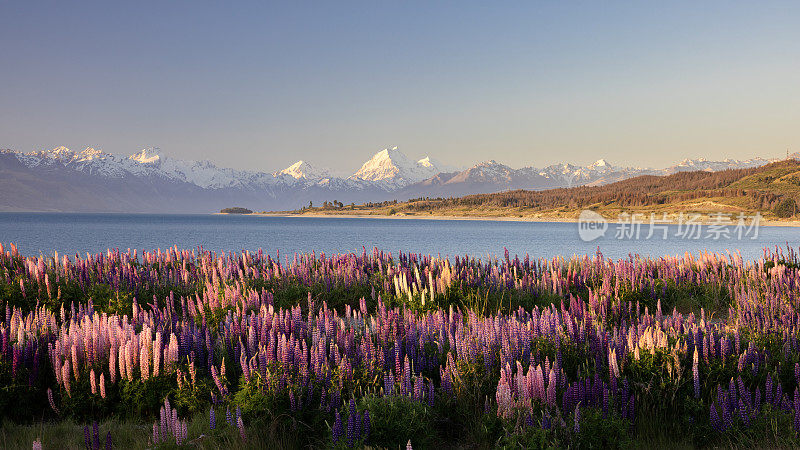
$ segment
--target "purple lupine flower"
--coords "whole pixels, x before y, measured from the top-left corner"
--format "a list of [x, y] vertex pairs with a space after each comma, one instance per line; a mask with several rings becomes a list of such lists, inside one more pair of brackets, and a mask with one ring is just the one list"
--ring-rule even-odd
[[367, 442], [369, 438], [371, 429], [371, 425], [370, 421], [369, 410], [365, 410], [362, 418], [363, 422], [362, 429], [363, 438], [364, 442]]
[[768, 373], [766, 378], [765, 387], [765, 399], [766, 403], [770, 404], [774, 403], [772, 402], [773, 396], [773, 383], [772, 379], [771, 374]]
[[209, 421], [210, 429], [214, 430], [216, 426], [216, 423], [215, 410], [213, 406], [210, 409], [209, 417]]
[[742, 398], [739, 399], [738, 409], [741, 420], [745, 427], [749, 426], [749, 421], [750, 417], [749, 413], [749, 409], [744, 402]]
[[335, 412], [335, 418], [334, 423], [332, 429], [332, 437], [334, 446], [342, 435], [342, 424], [340, 415], [337, 409]]
[[731, 408], [727, 398], [726, 398], [724, 403], [721, 405], [722, 409], [722, 413], [723, 417], [722, 417], [724, 425], [724, 429], [728, 429], [732, 427], [733, 423]]
[[[355, 425], [356, 415], [353, 407], [351, 407], [351, 413], [348, 415], [346, 432], [347, 444], [348, 447], [353, 447], [354, 442], [357, 438], [355, 431]], [[350, 402], [353, 402], [352, 398]]]
[[712, 426], [718, 433], [723, 431], [723, 427], [722, 422], [718, 414], [717, 409], [714, 404], [710, 404], [710, 422]]
[[794, 428], [796, 433], [800, 433], [800, 388], [796, 388], [794, 394]]
[[100, 441], [99, 426], [97, 421], [93, 421], [93, 428], [92, 432], [93, 436], [93, 450], [99, 450], [100, 448]]

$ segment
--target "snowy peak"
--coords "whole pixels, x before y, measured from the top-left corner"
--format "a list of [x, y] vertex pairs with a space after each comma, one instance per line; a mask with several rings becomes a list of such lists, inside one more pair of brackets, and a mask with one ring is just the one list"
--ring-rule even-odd
[[157, 162], [161, 159], [159, 152], [160, 149], [156, 147], [142, 149], [139, 153], [137, 153], [132, 155], [127, 158], [141, 164], [153, 164]]
[[396, 147], [391, 147], [377, 153], [369, 160], [362, 165], [360, 169], [348, 179], [359, 180], [376, 183], [389, 188], [400, 188], [423, 180], [432, 177], [440, 172], [431, 158], [427, 157], [415, 162], [411, 160]]
[[412, 169], [413, 163], [396, 147], [385, 149], [375, 154], [370, 160], [366, 161], [358, 171], [352, 177], [370, 181], [381, 181], [394, 178], [402, 174], [400, 173]]
[[597, 170], [602, 170], [613, 169], [613, 166], [610, 164], [604, 159], [600, 159], [588, 166], [588, 168], [589, 168]]
[[771, 161], [760, 158], [755, 158], [744, 160], [727, 159], [720, 161], [710, 161], [703, 157], [695, 159], [685, 159], [673, 166], [667, 168], [662, 171], [665, 173], [672, 173], [686, 171], [718, 171], [722, 170], [759, 167]]
[[107, 154], [99, 150], [97, 150], [91, 147], [88, 147], [79, 153], [75, 155], [75, 158], [81, 161], [88, 161], [96, 159], [101, 158], [109, 154]]
[[438, 168], [440, 165], [437, 161], [433, 160], [430, 156], [426, 156], [426, 157], [417, 161], [417, 164], [421, 166], [426, 167]]
[[329, 172], [325, 169], [318, 169], [312, 166], [308, 163], [302, 160], [300, 160], [283, 170], [278, 172], [273, 173], [273, 176], [278, 177], [285, 176], [297, 180], [317, 181], [329, 177]]
[[478, 182], [506, 182], [512, 178], [515, 174], [515, 170], [494, 160], [487, 160], [476, 165], [460, 173], [451, 179], [450, 183], [465, 181]]

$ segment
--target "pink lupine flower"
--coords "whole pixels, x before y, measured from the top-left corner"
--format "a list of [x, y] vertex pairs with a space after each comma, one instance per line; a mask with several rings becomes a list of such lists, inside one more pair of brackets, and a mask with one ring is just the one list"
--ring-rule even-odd
[[48, 388], [47, 391], [48, 401], [50, 405], [51, 408], [55, 413], [60, 415], [60, 411], [59, 410], [56, 406], [54, 401], [52, 389]]
[[69, 362], [65, 362], [62, 368], [62, 378], [64, 385], [64, 387], [68, 395], [71, 396], [70, 379], [70, 366]]
[[104, 373], [101, 373], [99, 379], [99, 389], [101, 397], [101, 398], [105, 399], [106, 398], [105, 379]]

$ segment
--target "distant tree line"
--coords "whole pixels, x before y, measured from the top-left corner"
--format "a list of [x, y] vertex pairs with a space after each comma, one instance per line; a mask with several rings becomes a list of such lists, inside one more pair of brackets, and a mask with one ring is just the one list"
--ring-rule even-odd
[[780, 214], [795, 213], [796, 205], [794, 198], [800, 190], [784, 189], [768, 185], [778, 179], [786, 184], [800, 186], [800, 161], [787, 160], [756, 168], [726, 170], [715, 172], [681, 172], [665, 176], [641, 176], [601, 186], [586, 186], [539, 191], [519, 190], [488, 194], [479, 194], [453, 198], [422, 198], [409, 201], [405, 208], [412, 211], [426, 211], [461, 207], [472, 208], [490, 207], [499, 208], [522, 208], [536, 211], [560, 208], [586, 208], [594, 206], [642, 207], [663, 205], [671, 203], [710, 197], [745, 198], [755, 210], [773, 210], [780, 204]]
[[221, 213], [228, 214], [249, 214], [253, 213], [253, 211], [249, 209], [242, 207], [228, 207], [230, 208], [225, 208], [220, 211]]

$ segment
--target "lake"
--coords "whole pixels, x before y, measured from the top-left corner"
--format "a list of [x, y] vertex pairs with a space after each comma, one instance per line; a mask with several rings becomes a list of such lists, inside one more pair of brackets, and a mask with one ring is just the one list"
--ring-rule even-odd
[[216, 251], [264, 250], [274, 256], [279, 251], [282, 257], [297, 252], [361, 252], [362, 246], [369, 250], [375, 247], [395, 253], [402, 251], [444, 256], [469, 255], [482, 257], [488, 255], [503, 256], [505, 246], [512, 255], [550, 258], [557, 255], [590, 254], [600, 248], [604, 255], [616, 259], [625, 257], [630, 253], [653, 256], [676, 255], [689, 251], [696, 254], [702, 251], [722, 252], [739, 250], [746, 259], [758, 259], [764, 246], [797, 246], [800, 228], [790, 227], [759, 227], [757, 237], [713, 239], [705, 235], [696, 240], [674, 236], [680, 231], [677, 225], [668, 225], [668, 239], [664, 240], [660, 229], [651, 239], [647, 239], [649, 225], [642, 225], [640, 239], [616, 239], [612, 228], [605, 236], [587, 243], [579, 237], [577, 223], [458, 220], [311, 217], [276, 217], [221, 215], [80, 214], [62, 213], [0, 213], [0, 242], [16, 244], [24, 255], [54, 254], [97, 253], [109, 248], [150, 250], [175, 246], [188, 249], [200, 247]]

